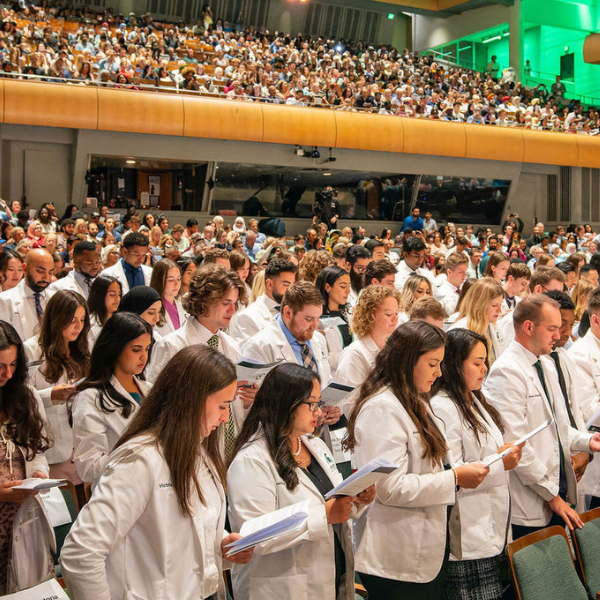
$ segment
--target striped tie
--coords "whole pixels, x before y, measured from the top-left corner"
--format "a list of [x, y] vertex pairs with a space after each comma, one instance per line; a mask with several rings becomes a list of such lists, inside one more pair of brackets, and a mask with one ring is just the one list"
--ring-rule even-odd
[[41, 297], [42, 297], [40, 292], [34, 292], [35, 305], [36, 313], [37, 317], [40, 322], [42, 321], [44, 312], [43, 308], [41, 304]]
[[318, 372], [317, 365], [314, 358], [313, 354], [308, 344], [301, 344], [302, 348], [301, 353], [303, 361], [303, 366], [314, 371], [316, 373]]

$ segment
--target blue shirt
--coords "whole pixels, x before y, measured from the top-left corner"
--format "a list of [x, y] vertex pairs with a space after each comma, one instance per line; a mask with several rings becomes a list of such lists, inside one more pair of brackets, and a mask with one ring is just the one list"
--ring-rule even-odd
[[[287, 341], [290, 345], [293, 351], [297, 361], [300, 366], [304, 366], [304, 361], [302, 355], [302, 348], [303, 344], [300, 343], [290, 331], [284, 323], [279, 313], [274, 318], [282, 330]], [[318, 371], [318, 366], [314, 352], [311, 345], [310, 340], [305, 343], [310, 349]]]
[[413, 231], [417, 230], [422, 231], [424, 227], [423, 219], [419, 216], [415, 221], [414, 216], [410, 215], [404, 219], [403, 225], [401, 231], [403, 231], [407, 228], [411, 228]]
[[122, 259], [121, 260], [122, 265], [130, 290], [137, 286], [141, 286], [145, 285], [145, 280], [143, 272], [141, 266], [136, 269], [134, 268], [128, 263]]

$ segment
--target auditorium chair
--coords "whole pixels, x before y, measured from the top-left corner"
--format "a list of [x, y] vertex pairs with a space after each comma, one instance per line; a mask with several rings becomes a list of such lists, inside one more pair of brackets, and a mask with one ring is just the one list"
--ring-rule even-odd
[[572, 538], [575, 551], [576, 563], [580, 576], [586, 588], [590, 600], [594, 600], [600, 597], [600, 507], [580, 515], [581, 519], [585, 525], [583, 529], [576, 529]]
[[509, 544], [506, 550], [517, 600], [588, 600], [588, 596], [585, 588], [577, 574], [565, 529], [555, 525], [523, 537]]

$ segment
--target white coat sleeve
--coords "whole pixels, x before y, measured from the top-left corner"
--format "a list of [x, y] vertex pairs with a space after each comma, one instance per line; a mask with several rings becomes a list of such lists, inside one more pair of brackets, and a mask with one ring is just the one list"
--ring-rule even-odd
[[[431, 399], [431, 406], [434, 413], [442, 422], [444, 434], [451, 454], [457, 466], [467, 463], [473, 463], [482, 462], [487, 456], [474, 460], [465, 460], [464, 448], [465, 424], [454, 402], [449, 398], [439, 398], [435, 397]], [[506, 483], [504, 466], [501, 459], [490, 466], [490, 471], [481, 484], [474, 490], [465, 488], [461, 488], [462, 494], [467, 494], [477, 490], [482, 490]], [[480, 437], [486, 434], [480, 433]]]
[[267, 352], [268, 346], [260, 343], [260, 340], [256, 340], [254, 336], [241, 345], [241, 356], [247, 358], [251, 358], [264, 364], [268, 364], [274, 361], [271, 357], [270, 353]]
[[[504, 428], [504, 441], [509, 442], [517, 440], [529, 433], [531, 428], [527, 420], [527, 400], [525, 391], [526, 387], [516, 371], [492, 368], [484, 385], [484, 393], [489, 402], [494, 406], [501, 416]], [[548, 470], [546, 466], [537, 456], [531, 444], [525, 444], [522, 450], [522, 457], [518, 465], [513, 471], [519, 478], [524, 485], [528, 486], [545, 500], [550, 501], [559, 494], [558, 484], [551, 482], [548, 477]]]
[[350, 346], [348, 346], [342, 353], [340, 357], [338, 367], [333, 378], [333, 381], [354, 387], [360, 386], [365, 380], [369, 369], [369, 365], [363, 355]]
[[[232, 520], [239, 529], [244, 522], [285, 507], [278, 505], [276, 486], [284, 484], [282, 479], [274, 480], [272, 467], [264, 461], [246, 457], [240, 457], [232, 462], [227, 475], [229, 508]], [[325, 504], [315, 501], [311, 501], [309, 518], [302, 528], [261, 544], [255, 548], [255, 552], [260, 555], [275, 553], [306, 541], [315, 542], [327, 540], [330, 534], [326, 515]]]
[[456, 497], [454, 474], [451, 470], [433, 473], [418, 474], [409, 472], [408, 435], [418, 435], [412, 423], [407, 431], [405, 423], [396, 411], [391, 411], [388, 404], [379, 402], [363, 407], [356, 422], [356, 439], [361, 451], [356, 453], [358, 469], [377, 457], [384, 457], [400, 467], [376, 484], [377, 498], [384, 505], [400, 507], [424, 507], [442, 505], [453, 505]]
[[156, 342], [152, 350], [152, 354], [150, 363], [148, 366], [146, 375], [149, 382], [154, 383], [164, 367], [172, 357], [176, 354], [176, 350], [163, 338]]
[[128, 450], [126, 454], [120, 454], [119, 461], [111, 462], [95, 490], [90, 502], [83, 508], [68, 534], [61, 552], [60, 561], [62, 572], [69, 589], [77, 600], [111, 600], [105, 562], [116, 542], [124, 538], [143, 513], [148, 505], [154, 483], [154, 468], [145, 452]]
[[73, 406], [73, 442], [75, 451], [74, 458], [77, 471], [82, 481], [96, 485], [107, 462], [111, 450], [109, 446], [106, 433], [107, 429], [100, 411], [94, 404], [94, 400], [87, 397], [75, 398]]
[[[38, 471], [42, 472], [49, 477], [49, 466], [44, 453], [40, 452], [35, 455], [34, 459], [27, 464], [27, 472], [33, 474]], [[47, 421], [43, 402], [38, 392], [31, 386], [31, 390], [37, 403], [38, 411], [45, 424]], [[44, 431], [46, 434], [46, 427], [44, 427]]]

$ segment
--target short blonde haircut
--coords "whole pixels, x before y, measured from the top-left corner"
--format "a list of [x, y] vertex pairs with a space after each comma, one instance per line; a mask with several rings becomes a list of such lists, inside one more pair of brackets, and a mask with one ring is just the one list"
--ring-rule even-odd
[[353, 310], [351, 329], [353, 333], [359, 338], [363, 338], [371, 335], [377, 312], [386, 298], [391, 297], [395, 298], [400, 309], [401, 294], [393, 288], [387, 286], [375, 285], [366, 287]]

